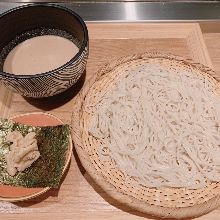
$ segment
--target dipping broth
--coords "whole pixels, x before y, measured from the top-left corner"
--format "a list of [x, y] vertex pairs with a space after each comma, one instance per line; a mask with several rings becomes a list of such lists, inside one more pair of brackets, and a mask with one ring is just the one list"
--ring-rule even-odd
[[79, 49], [73, 42], [65, 38], [59, 36], [51, 35], [42, 35], [44, 36], [39, 36], [31, 38], [19, 44], [14, 48], [10, 52], [7, 56], [4, 63], [3, 70], [4, 72], [11, 73], [17, 75], [33, 75], [50, 71], [55, 69], [63, 65], [69, 61], [78, 53]]

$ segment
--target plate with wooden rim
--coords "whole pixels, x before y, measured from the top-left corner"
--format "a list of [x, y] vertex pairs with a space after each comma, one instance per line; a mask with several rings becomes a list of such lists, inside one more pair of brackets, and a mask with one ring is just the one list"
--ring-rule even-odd
[[[0, 185], [0, 199], [1, 201], [5, 201], [14, 202], [27, 200], [38, 196], [46, 192], [50, 189], [50, 187], [36, 188], [17, 187], [13, 186], [4, 185]], [[47, 126], [55, 126], [64, 124], [63, 121], [56, 117], [50, 114], [41, 112], [36, 112], [34, 113], [30, 113], [18, 115], [11, 117], [12, 120], [19, 123], [34, 126], [44, 127]], [[66, 157], [66, 161], [65, 165], [63, 169], [63, 175], [67, 168], [69, 163], [71, 159], [73, 145], [72, 144], [72, 140], [70, 135], [69, 140], [69, 145]]]

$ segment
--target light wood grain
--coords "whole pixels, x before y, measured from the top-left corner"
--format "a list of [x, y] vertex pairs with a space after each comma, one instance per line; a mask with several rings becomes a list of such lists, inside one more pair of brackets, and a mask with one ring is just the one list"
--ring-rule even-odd
[[11, 104], [12, 100], [12, 92], [7, 89], [0, 83], [0, 112], [1, 116], [5, 116], [5, 118], [7, 114], [9, 114]]
[[[141, 24], [88, 24], [90, 39], [90, 53], [85, 77], [82, 77], [75, 88], [73, 88], [61, 95], [47, 99], [38, 100], [26, 99], [16, 94], [9, 95], [0, 100], [3, 106], [7, 106], [7, 108], [0, 107], [0, 112], [2, 117], [7, 117], [22, 113], [41, 111], [49, 112], [69, 123], [71, 116], [71, 112], [75, 110], [72, 103], [77, 92], [90, 77], [106, 62], [119, 57], [129, 55], [135, 53], [141, 53], [147, 51], [155, 51], [179, 55], [207, 65], [212, 66], [198, 24]], [[107, 219], [152, 219], [153, 217], [135, 211], [113, 200], [95, 184], [85, 172], [78, 160], [75, 150], [69, 170], [63, 181], [59, 190], [51, 190], [44, 195], [31, 200], [14, 204], [4, 202], [0, 202], [0, 219], [21, 219], [25, 218], [30, 219]], [[217, 220], [220, 212], [217, 210], [198, 219], [202, 220]], [[3, 89], [0, 93], [3, 94]]]
[[204, 34], [205, 43], [206, 43], [208, 50], [211, 59], [213, 64], [213, 68], [214, 68], [217, 74], [217, 78], [220, 82], [220, 33], [206, 33], [208, 34]]
[[160, 23], [148, 23], [146, 27], [146, 23], [139, 23], [138, 25], [131, 23], [124, 23], [123, 25], [120, 23], [109, 24], [103, 23], [98, 24], [96, 23], [90, 23], [87, 25], [90, 31], [89, 35], [90, 39], [146, 39], [151, 39], [158, 38], [156, 39], [172, 38], [176, 38], [174, 39], [181, 38], [187, 38], [191, 33], [192, 32], [196, 30], [196, 25], [199, 29], [199, 24], [181, 23], [177, 24], [179, 25], [173, 23], [169, 23], [161, 25]]

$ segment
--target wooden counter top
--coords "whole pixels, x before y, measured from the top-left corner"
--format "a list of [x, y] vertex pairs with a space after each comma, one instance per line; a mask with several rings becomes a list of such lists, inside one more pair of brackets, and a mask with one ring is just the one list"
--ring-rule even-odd
[[[77, 85], [78, 89], [72, 89], [54, 99], [40, 100], [34, 100], [26, 99], [16, 94], [7, 93], [4, 97], [0, 92], [0, 100], [2, 100], [2, 106], [0, 105], [0, 112], [2, 117], [8, 117], [12, 115], [29, 112], [40, 111], [50, 112], [69, 123], [71, 116], [71, 111], [75, 111], [72, 102], [80, 87], [106, 62], [114, 58], [139, 52], [150, 51], [157, 51], [167, 53], [171, 53], [183, 56], [205, 64], [210, 66], [213, 65], [220, 77], [220, 34], [204, 34], [204, 40], [198, 24], [140, 24], [125, 24], [121, 26], [116, 24], [88, 24], [90, 39], [90, 54], [87, 68], [86, 77], [82, 77]], [[79, 161], [75, 151], [74, 151], [69, 169], [64, 178], [59, 190], [51, 190], [43, 195], [34, 199], [22, 202], [14, 203], [0, 202], [0, 219], [8, 220], [39, 219], [45, 220], [48, 219], [56, 220], [77, 219], [112, 220], [118, 219], [122, 220], [159, 219], [135, 211], [109, 198], [87, 175]], [[199, 220], [220, 220], [220, 209], [219, 209], [197, 219]], [[211, 61], [207, 52], [207, 47], [211, 58]]]

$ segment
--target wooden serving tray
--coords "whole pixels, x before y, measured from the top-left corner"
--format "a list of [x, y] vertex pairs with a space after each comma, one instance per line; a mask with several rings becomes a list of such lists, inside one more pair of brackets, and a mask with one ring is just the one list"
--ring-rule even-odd
[[[71, 119], [71, 114], [74, 109], [73, 100], [79, 90], [100, 67], [105, 63], [119, 57], [147, 51], [156, 51], [164, 53], [169, 53], [185, 57], [212, 67], [212, 64], [207, 51], [199, 25], [195, 23], [181, 24], [153, 24], [139, 23], [132, 24], [90, 23], [88, 24], [89, 34], [90, 53], [86, 72], [73, 88], [55, 97], [41, 99], [37, 100], [24, 98], [17, 94], [12, 93], [3, 87], [0, 87], [0, 116], [6, 118], [14, 115], [38, 111], [49, 112], [63, 120], [69, 124]], [[82, 167], [74, 149], [72, 160], [67, 174], [64, 178], [59, 190], [52, 189], [43, 195], [30, 200], [13, 204], [12, 203], [0, 202], [0, 219], [22, 219], [26, 217], [31, 219], [116, 219], [143, 219], [152, 219], [152, 217], [135, 211], [113, 200], [94, 183]], [[218, 211], [213, 212], [200, 218], [204, 220], [218, 219], [217, 215]]]

